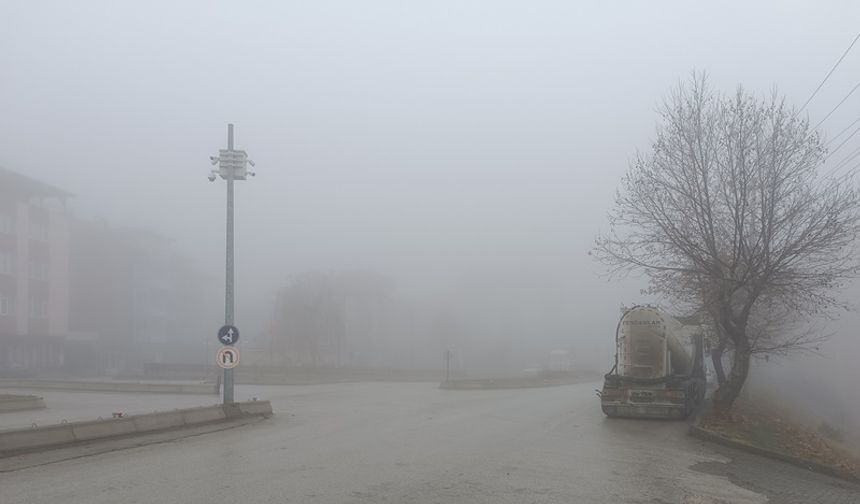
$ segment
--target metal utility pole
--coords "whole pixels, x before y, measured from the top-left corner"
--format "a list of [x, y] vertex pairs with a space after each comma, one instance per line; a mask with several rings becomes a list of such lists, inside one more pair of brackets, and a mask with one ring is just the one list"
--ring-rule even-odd
[[449, 381], [450, 371], [450, 362], [453, 356], [453, 352], [450, 350], [446, 350], [444, 354], [446, 362], [446, 370], [445, 381], [447, 382]]
[[[227, 181], [226, 224], [226, 247], [225, 328], [234, 328], [234, 292], [235, 287], [234, 278], [234, 180], [246, 180], [248, 174], [254, 177], [255, 173], [248, 171], [247, 165], [255, 166], [253, 161], [249, 160], [245, 151], [241, 150], [234, 150], [234, 124], [228, 124], [227, 143], [227, 149], [220, 149], [218, 157], [210, 157], [212, 164], [219, 166], [218, 170], [212, 170], [209, 176], [209, 181], [214, 182], [218, 176]], [[234, 402], [234, 392], [233, 371], [232, 367], [225, 367], [223, 382], [223, 403], [227, 404]], [[228, 344], [234, 343], [232, 337]]]
[[[234, 325], [234, 184], [235, 170], [230, 169], [227, 176], [226, 223], [226, 250], [225, 325]], [[223, 403], [227, 404], [234, 402], [233, 368], [224, 370], [223, 391]], [[228, 152], [233, 152], [234, 142], [234, 129], [233, 124], [228, 124], [227, 148]]]

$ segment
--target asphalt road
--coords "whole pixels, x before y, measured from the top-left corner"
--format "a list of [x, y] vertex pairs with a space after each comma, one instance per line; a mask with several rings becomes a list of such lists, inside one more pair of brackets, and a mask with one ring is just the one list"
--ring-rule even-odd
[[261, 423], [175, 441], [58, 462], [0, 474], [0, 503], [122, 504], [145, 503], [446, 503], [457, 502], [480, 503], [722, 503], [860, 502], [860, 487], [763, 459], [719, 450], [685, 436], [685, 423], [604, 419], [593, 393], [596, 384], [500, 391], [445, 391], [426, 383], [372, 383], [289, 387], [246, 387], [241, 395], [272, 399], [277, 416]]

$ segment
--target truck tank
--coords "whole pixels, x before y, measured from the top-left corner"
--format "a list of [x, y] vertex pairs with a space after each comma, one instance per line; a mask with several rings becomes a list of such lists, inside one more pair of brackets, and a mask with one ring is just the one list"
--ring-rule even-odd
[[675, 319], [651, 307], [636, 307], [626, 311], [621, 320], [616, 343], [618, 347], [619, 357], [619, 375], [634, 378], [659, 378], [675, 374], [680, 375], [690, 375], [692, 365], [690, 354], [680, 341], [686, 336], [682, 324]]
[[597, 391], [601, 401], [601, 407], [606, 416], [617, 417], [678, 419], [688, 417], [703, 401], [706, 383], [703, 363], [702, 326], [685, 326], [672, 317], [650, 306], [636, 306], [623, 312], [615, 330], [616, 352], [615, 364], [610, 372], [605, 375], [603, 388]]

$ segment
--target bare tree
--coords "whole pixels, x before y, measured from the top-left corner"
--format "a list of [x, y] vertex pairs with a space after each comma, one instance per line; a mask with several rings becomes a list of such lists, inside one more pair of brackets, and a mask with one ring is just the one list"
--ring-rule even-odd
[[[818, 350], [820, 344], [826, 341], [829, 335], [821, 332], [821, 328], [807, 320], [803, 314], [791, 310], [786, 305], [774, 302], [763, 295], [751, 313], [747, 328], [747, 332], [750, 342], [750, 354], [762, 357], [767, 361], [771, 355], [784, 356], [793, 353], [812, 352]], [[718, 309], [700, 318], [706, 325], [706, 338], [718, 384], [722, 385], [727, 379], [724, 367], [725, 355], [733, 355], [734, 346], [731, 339], [718, 322]]]
[[615, 208], [610, 214], [610, 232], [597, 238], [594, 253], [615, 275], [638, 270], [647, 273], [650, 291], [708, 316], [713, 322], [722, 348], [732, 348], [732, 366], [713, 398], [718, 407], [729, 408], [737, 397], [747, 377], [751, 356], [755, 353], [782, 353], [815, 345], [820, 338], [815, 333], [787, 330], [844, 306], [834, 293], [859, 272], [855, 241], [860, 229], [860, 196], [851, 174], [838, 178], [817, 175], [827, 153], [821, 137], [774, 92], [768, 99], [758, 99], [740, 89], [730, 97], [711, 91], [704, 76], [694, 76], [667, 97], [659, 111], [660, 120], [651, 152], [636, 155], [617, 195]]

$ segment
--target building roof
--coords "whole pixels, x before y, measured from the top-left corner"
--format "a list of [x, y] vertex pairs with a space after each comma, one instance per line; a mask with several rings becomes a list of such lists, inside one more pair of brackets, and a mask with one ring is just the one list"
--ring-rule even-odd
[[22, 196], [51, 197], [63, 198], [71, 196], [71, 193], [0, 166], [0, 192]]

